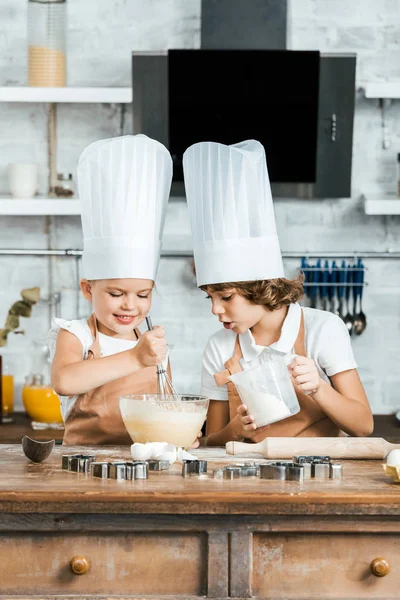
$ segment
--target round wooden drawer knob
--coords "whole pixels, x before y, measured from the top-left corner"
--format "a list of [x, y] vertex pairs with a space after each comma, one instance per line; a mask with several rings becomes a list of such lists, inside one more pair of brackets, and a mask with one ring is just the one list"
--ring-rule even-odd
[[390, 571], [390, 565], [388, 561], [386, 559], [382, 558], [377, 558], [373, 560], [371, 564], [371, 568], [372, 574], [378, 577], [383, 577], [387, 575]]
[[87, 573], [89, 569], [89, 562], [87, 558], [83, 556], [76, 556], [71, 559], [70, 564], [70, 565], [72, 572], [78, 575], [82, 575]]

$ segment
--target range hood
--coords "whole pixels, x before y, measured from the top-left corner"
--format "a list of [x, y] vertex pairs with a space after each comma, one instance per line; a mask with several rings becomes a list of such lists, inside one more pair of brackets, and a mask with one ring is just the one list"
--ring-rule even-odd
[[[287, 4], [279, 0], [260, 3], [256, 0], [217, 0], [203, 0], [202, 45], [201, 50], [171, 50], [167, 52], [132, 52], [133, 122], [134, 133], [144, 133], [162, 142], [170, 150], [174, 163], [172, 196], [184, 196], [182, 157], [184, 150], [194, 142], [209, 140], [229, 144], [252, 138], [259, 140], [265, 147], [273, 196], [308, 198], [350, 197], [351, 193], [351, 173], [353, 126], [355, 97], [355, 55], [321, 54], [317, 51], [286, 50], [281, 47], [286, 36], [286, 22], [281, 8]], [[230, 7], [229, 19], [219, 26], [222, 9], [227, 1]], [[275, 39], [262, 35], [274, 25]], [[223, 34], [220, 38], [222, 48], [218, 48], [218, 25]], [[268, 41], [279, 48], [262, 48]], [[251, 22], [258, 25], [252, 29]]]

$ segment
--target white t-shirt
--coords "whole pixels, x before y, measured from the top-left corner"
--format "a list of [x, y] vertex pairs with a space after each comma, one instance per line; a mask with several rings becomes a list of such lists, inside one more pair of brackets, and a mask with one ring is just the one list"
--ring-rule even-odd
[[[89, 349], [94, 340], [86, 319], [74, 320], [67, 320], [55, 318], [52, 323], [52, 327], [48, 335], [48, 342], [50, 350], [50, 357], [52, 362], [54, 357], [56, 348], [56, 341], [59, 330], [64, 329], [70, 332], [78, 338], [82, 345], [82, 361], [87, 358]], [[99, 332], [98, 333], [100, 348], [100, 355], [104, 357], [119, 353], [133, 348], [139, 341], [127, 340], [108, 336]], [[62, 416], [65, 422], [78, 396], [59, 396]], [[168, 362], [168, 357], [164, 362], [164, 367], [167, 368]]]
[[[257, 345], [250, 330], [238, 335], [243, 356], [240, 363], [244, 370], [254, 367], [265, 361], [275, 360], [293, 354], [296, 340], [299, 332], [301, 320], [301, 310], [304, 315], [306, 356], [315, 361], [321, 378], [329, 383], [329, 377], [343, 371], [357, 368], [350, 341], [350, 337], [346, 326], [338, 316], [326, 311], [309, 308], [302, 308], [298, 303], [291, 304], [281, 330], [280, 339], [269, 347]], [[214, 375], [224, 370], [226, 362], [233, 356], [235, 343], [237, 334], [230, 330], [222, 329], [210, 338], [204, 350], [202, 372], [201, 394], [216, 400], [228, 401], [228, 395], [227, 384], [220, 387], [215, 382]]]

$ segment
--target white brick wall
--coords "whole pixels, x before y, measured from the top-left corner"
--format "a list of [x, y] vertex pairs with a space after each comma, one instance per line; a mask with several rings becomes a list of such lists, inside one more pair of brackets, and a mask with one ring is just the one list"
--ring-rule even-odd
[[[353, 158], [353, 199], [316, 201], [276, 200], [275, 208], [282, 249], [287, 251], [372, 250], [400, 250], [400, 217], [367, 217], [363, 211], [359, 194], [384, 193], [395, 188], [396, 155], [400, 148], [400, 101], [393, 102], [386, 112], [391, 147], [382, 151], [381, 117], [376, 101], [367, 100], [358, 92], [356, 108]], [[69, 20], [68, 76], [70, 85], [130, 85], [130, 50], [156, 50], [176, 47], [197, 48], [200, 42], [200, 0], [68, 0]], [[295, 49], [316, 49], [327, 52], [357, 52], [357, 83], [360, 88], [367, 81], [400, 80], [400, 0], [291, 0], [289, 8], [288, 47]], [[400, 346], [400, 260], [368, 260], [368, 287], [365, 292], [364, 309], [368, 318], [368, 328], [362, 336], [353, 341], [360, 372], [374, 410], [377, 414], [400, 409], [398, 357]], [[188, 259], [162, 259], [153, 307], [154, 321], [165, 323], [170, 343], [175, 346], [173, 367], [177, 389], [194, 392], [198, 391], [202, 347], [211, 333], [217, 329], [203, 294], [194, 287]], [[8, 192], [6, 169], [8, 162], [35, 160], [41, 165], [40, 189], [45, 193], [47, 182], [46, 107], [41, 105], [0, 104], [0, 193]], [[86, 144], [99, 138], [120, 134], [120, 109], [107, 105], [61, 105], [58, 112], [58, 169], [75, 172], [77, 158]], [[0, 0], [0, 85], [22, 85], [26, 83], [26, 0]], [[44, 297], [47, 293], [47, 258], [0, 257], [0, 324], [22, 287], [40, 284]], [[44, 218], [4, 218], [0, 219], [0, 248], [45, 247]], [[186, 205], [173, 200], [170, 205], [165, 231], [164, 248], [183, 249], [191, 247]], [[74, 258], [56, 260], [56, 288], [62, 292], [62, 316], [76, 317], [76, 267]], [[60, 218], [56, 219], [58, 247], [82, 247], [79, 217]], [[34, 316], [23, 323], [28, 340], [43, 337], [47, 330], [47, 310], [45, 304], [34, 308]], [[299, 263], [292, 260], [286, 264], [289, 276]], [[132, 130], [130, 113], [126, 117], [125, 134]], [[80, 315], [88, 314], [87, 304], [80, 300]]]

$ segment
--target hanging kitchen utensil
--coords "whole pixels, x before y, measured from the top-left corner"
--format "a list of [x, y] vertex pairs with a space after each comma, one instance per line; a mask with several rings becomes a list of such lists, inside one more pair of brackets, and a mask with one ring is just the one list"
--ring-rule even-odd
[[339, 284], [337, 288], [338, 302], [338, 313], [339, 317], [343, 320], [345, 315], [344, 300], [345, 291], [346, 275], [346, 263], [344, 259], [341, 264], [340, 270], [338, 272], [338, 282]]
[[330, 303], [330, 312], [337, 314], [336, 305], [336, 292], [337, 274], [337, 270], [336, 261], [333, 260], [331, 270], [329, 274], [328, 295]]
[[344, 323], [345, 323], [350, 335], [352, 335], [353, 331], [353, 316], [350, 311], [350, 299], [353, 287], [352, 282], [353, 284], [353, 276], [354, 274], [351, 265], [348, 265], [346, 271], [346, 279], [345, 296], [347, 307], [347, 312], [344, 318]]
[[309, 270], [308, 272], [309, 266], [307, 260], [304, 256], [301, 260], [301, 272], [303, 273], [304, 277], [304, 282], [303, 287], [305, 296], [309, 299], [309, 288], [308, 284], [310, 280], [310, 275]]
[[322, 310], [327, 311], [328, 309], [328, 295], [329, 273], [329, 264], [328, 260], [325, 260], [324, 266], [322, 270], [322, 274], [321, 281], [322, 285], [320, 287], [320, 293], [322, 308]]
[[353, 334], [355, 334], [357, 329], [361, 328], [361, 323], [358, 321], [359, 305], [360, 285], [359, 287], [360, 276], [360, 272], [357, 265], [353, 265]]
[[319, 272], [316, 265], [312, 265], [309, 272], [310, 276], [309, 294], [310, 300], [310, 304], [311, 308], [316, 308], [317, 306], [318, 288], [317, 284], [319, 279]]
[[363, 263], [361, 259], [358, 259], [357, 266], [357, 281], [359, 305], [359, 310], [354, 319], [354, 333], [359, 336], [365, 329], [367, 325], [366, 316], [362, 310], [362, 301], [364, 282], [364, 271], [365, 271]]

